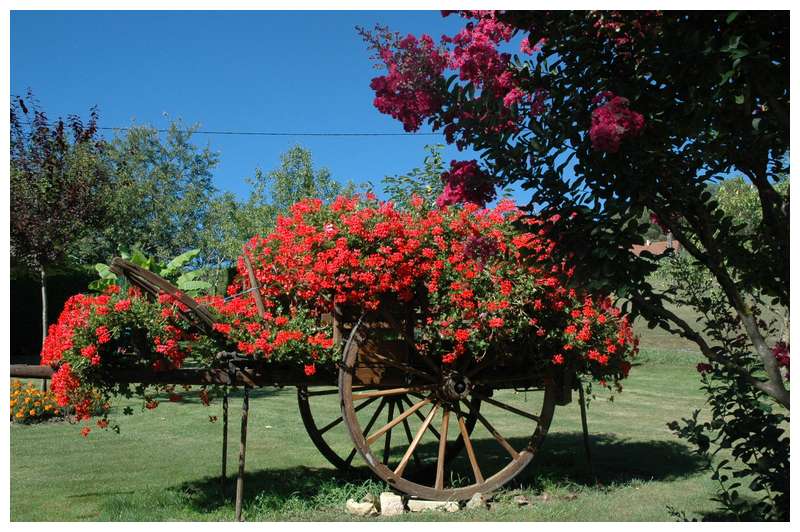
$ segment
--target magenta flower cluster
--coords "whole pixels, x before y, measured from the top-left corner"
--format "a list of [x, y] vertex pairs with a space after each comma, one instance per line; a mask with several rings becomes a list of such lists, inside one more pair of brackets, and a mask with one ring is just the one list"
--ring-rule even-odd
[[606, 92], [595, 97], [595, 104], [602, 101], [606, 102], [592, 112], [592, 122], [589, 134], [593, 149], [611, 153], [618, 153], [622, 140], [640, 135], [645, 125], [644, 117], [639, 113], [629, 109], [629, 100], [623, 97], [617, 96], [610, 92]]
[[512, 35], [512, 28], [500, 22], [493, 16], [487, 16], [480, 19], [476, 24], [471, 22], [466, 25], [464, 29], [452, 38], [443, 37], [443, 42], [452, 42], [454, 46], [450, 66], [459, 71], [460, 80], [471, 81], [478, 87], [492, 87], [496, 95], [513, 89], [513, 81], [512, 76], [508, 69], [510, 54], [498, 52], [497, 46], [500, 42], [509, 40]]
[[772, 349], [772, 352], [776, 359], [780, 367], [786, 368], [786, 380], [789, 381], [789, 373], [790, 353], [789, 344], [782, 341], [778, 341]]
[[424, 34], [419, 40], [412, 34], [397, 42], [394, 51], [388, 44], [380, 49], [380, 56], [388, 70], [388, 75], [374, 78], [370, 85], [376, 95], [373, 103], [380, 112], [387, 114], [402, 122], [405, 130], [410, 132], [418, 130], [425, 118], [434, 114], [441, 106], [441, 99], [437, 94], [436, 85], [447, 65], [448, 59], [445, 53], [437, 48], [430, 36]]
[[476, 160], [468, 161], [452, 161], [450, 170], [442, 174], [442, 179], [445, 185], [444, 191], [437, 199], [437, 207], [442, 208], [449, 205], [464, 203], [471, 203], [482, 206], [494, 199], [495, 193], [494, 186], [488, 175], [481, 171]]

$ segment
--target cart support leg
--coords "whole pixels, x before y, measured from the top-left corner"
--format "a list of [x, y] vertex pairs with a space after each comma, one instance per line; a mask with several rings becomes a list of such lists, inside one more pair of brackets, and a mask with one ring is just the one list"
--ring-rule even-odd
[[586, 408], [585, 395], [583, 384], [579, 382], [579, 397], [584, 446], [586, 454], [589, 475], [593, 478], [593, 469], [592, 464], [590, 443], [588, 429]]
[[221, 489], [223, 500], [226, 496], [227, 465], [228, 443], [228, 391], [226, 386], [223, 393], [222, 410], [222, 415], [223, 419], [222, 428], [223, 432], [222, 437], [222, 456], [221, 479]]
[[242, 504], [244, 484], [245, 462], [247, 428], [249, 405], [249, 391], [248, 387], [244, 387], [244, 394], [242, 412], [239, 461], [236, 495], [235, 508], [236, 521], [242, 521]]

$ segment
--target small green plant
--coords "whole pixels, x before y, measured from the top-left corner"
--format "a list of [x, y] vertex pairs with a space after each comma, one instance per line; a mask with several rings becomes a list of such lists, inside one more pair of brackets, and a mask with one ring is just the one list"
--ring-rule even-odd
[[[162, 264], [153, 256], [145, 256], [138, 248], [131, 251], [123, 250], [119, 253], [121, 257], [172, 282], [181, 290], [190, 295], [196, 295], [207, 292], [211, 287], [211, 283], [199, 279], [204, 270], [187, 270], [186, 266], [201, 253], [199, 249], [193, 249], [185, 252], [171, 260], [166, 264]], [[115, 284], [121, 284], [116, 274], [112, 272], [108, 264], [99, 263], [94, 266], [100, 278], [90, 283], [88, 287], [93, 291], [102, 292], [109, 286]]]

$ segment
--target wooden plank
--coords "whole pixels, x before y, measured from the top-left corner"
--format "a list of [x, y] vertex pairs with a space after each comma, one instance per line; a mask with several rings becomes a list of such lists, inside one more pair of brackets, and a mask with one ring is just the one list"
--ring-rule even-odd
[[445, 453], [447, 445], [447, 438], [449, 414], [449, 410], [445, 409], [443, 415], [439, 445], [437, 463], [437, 467], [435, 483], [435, 489], [439, 490], [443, 489], [445, 457]]
[[255, 275], [246, 247], [243, 246], [243, 260], [247, 271], [251, 289], [252, 289], [253, 297], [260, 317], [265, 318], [266, 313], [265, 305], [260, 292], [260, 285]]
[[235, 506], [235, 517], [236, 521], [243, 521], [242, 506], [244, 485], [245, 463], [247, 431], [249, 408], [249, 389], [245, 387], [243, 402], [240, 441], [239, 466], [237, 480], [237, 484]]
[[[261, 368], [235, 368], [233, 372], [219, 368], [189, 368], [161, 371], [156, 372], [150, 369], [119, 368], [106, 370], [106, 375], [111, 381], [121, 383], [164, 384], [190, 384], [247, 385], [252, 387], [301, 385], [312, 386], [336, 386], [336, 374], [332, 371], [326, 371], [320, 368], [314, 376], [305, 376], [302, 367], [271, 367], [267, 365]], [[13, 378], [51, 378], [55, 370], [49, 366], [16, 364], [11, 364], [9, 375]], [[404, 385], [399, 379], [397, 382], [387, 381], [386, 386]]]
[[221, 490], [224, 500], [226, 491], [225, 487], [227, 478], [227, 454], [228, 432], [228, 391], [226, 386], [224, 391], [222, 404], [223, 418], [222, 458], [221, 485]]

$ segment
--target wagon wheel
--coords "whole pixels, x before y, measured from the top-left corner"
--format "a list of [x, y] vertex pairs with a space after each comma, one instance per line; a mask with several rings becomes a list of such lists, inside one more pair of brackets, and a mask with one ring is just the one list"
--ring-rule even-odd
[[[353, 460], [358, 453], [350, 437], [337, 401], [339, 390], [337, 386], [309, 388], [301, 384], [298, 388], [298, 408], [306, 430], [315, 446], [326, 459], [339, 470], [348, 471], [353, 469]], [[360, 402], [355, 409], [368, 419], [373, 421], [369, 428], [385, 419], [390, 422], [396, 413], [401, 413], [417, 399], [409, 394], [399, 394], [384, 398], [377, 397]], [[405, 438], [407, 442], [411, 442], [413, 437], [408, 419], [404, 421], [398, 429], [401, 433], [399, 438], [392, 439], [392, 430], [387, 431], [382, 440], [383, 447], [379, 457], [384, 464], [388, 463], [392, 456], [392, 445], [397, 446]], [[448, 459], [455, 458], [464, 446], [462, 438], [449, 442]], [[467, 428], [470, 433], [477, 422], [476, 416], [472, 415], [467, 420]], [[473, 410], [477, 412], [480, 406], [480, 399], [474, 399]], [[378, 389], [361, 387], [356, 391], [366, 393]]]
[[[338, 375], [343, 419], [356, 448], [376, 475], [400, 491], [429, 500], [464, 500], [479, 492], [488, 493], [504, 485], [520, 473], [533, 459], [549, 428], [555, 405], [555, 386], [552, 378], [519, 374], [503, 377], [494, 374], [490, 365], [479, 365], [459, 371], [403, 362], [376, 354], [364, 356], [362, 349], [351, 346], [345, 349], [343, 364]], [[365, 401], [388, 398], [410, 396], [411, 404], [384, 425], [374, 429], [373, 420], [365, 424], [358, 410]], [[403, 447], [401, 460], [389, 465], [381, 458], [383, 450], [382, 437], [393, 428], [406, 423], [414, 423], [413, 435]], [[398, 370], [407, 374], [406, 385], [362, 391], [364, 369], [385, 371]], [[451, 461], [450, 443], [457, 438], [462, 439], [467, 452]], [[466, 422], [470, 414], [480, 422], [472, 435], [467, 428]], [[476, 400], [482, 401], [484, 411], [478, 412], [474, 405]], [[523, 392], [514, 391], [514, 385], [525, 385], [529, 387]], [[383, 368], [378, 367], [376, 360], [385, 363]], [[369, 339], [361, 337], [361, 344]]]

